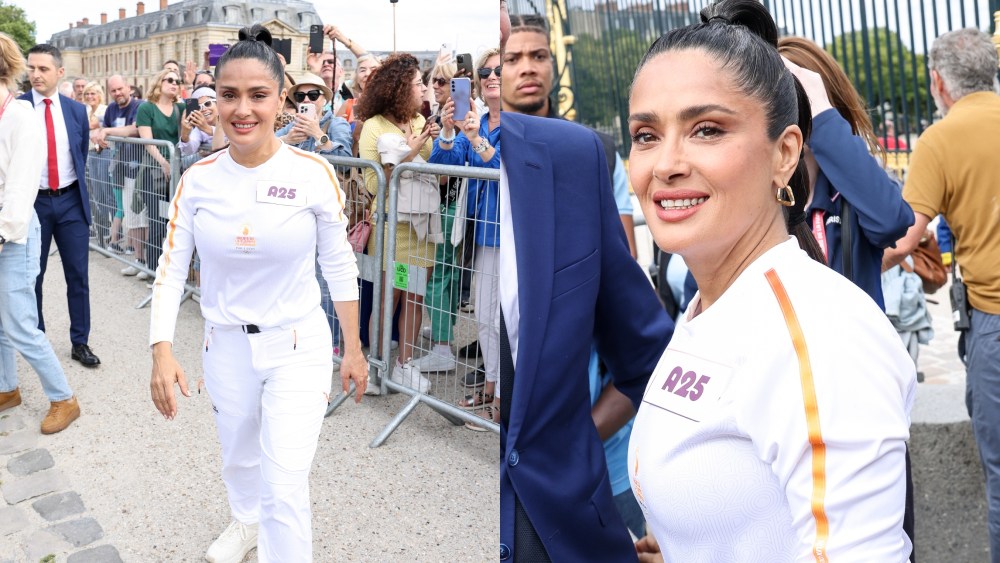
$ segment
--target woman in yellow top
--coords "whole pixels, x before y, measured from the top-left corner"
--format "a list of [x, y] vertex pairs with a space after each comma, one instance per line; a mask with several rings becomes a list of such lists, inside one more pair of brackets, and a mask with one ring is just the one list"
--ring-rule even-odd
[[[396, 53], [387, 58], [367, 80], [365, 95], [355, 109], [357, 117], [365, 121], [359, 144], [360, 157], [382, 164], [387, 180], [391, 175], [393, 166], [405, 162], [424, 162], [430, 157], [433, 139], [441, 128], [434, 123], [427, 123], [419, 112], [426, 88], [422, 80], [418, 60], [410, 54]], [[424, 178], [419, 174], [407, 179], [408, 187], [400, 186], [398, 216], [396, 235], [396, 261], [427, 269], [429, 278], [436, 250], [428, 223], [438, 220], [437, 233], [440, 234], [439, 196], [436, 180]], [[391, 374], [391, 381], [424, 392], [429, 391], [430, 383], [409, 361], [413, 355], [413, 345], [418, 336], [422, 319], [422, 296], [394, 289], [393, 308], [401, 297], [405, 297], [399, 320], [399, 355]], [[374, 172], [366, 168], [364, 175], [367, 191], [374, 195], [378, 187]], [[369, 254], [374, 252], [374, 236], [369, 242]], [[375, 386], [369, 385], [369, 392], [374, 394]]]

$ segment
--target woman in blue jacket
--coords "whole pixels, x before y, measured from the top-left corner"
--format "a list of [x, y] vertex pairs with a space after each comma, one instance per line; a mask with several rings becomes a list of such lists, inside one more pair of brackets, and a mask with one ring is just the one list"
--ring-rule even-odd
[[914, 221], [913, 211], [902, 198], [899, 186], [885, 171], [875, 154], [884, 155], [865, 109], [865, 103], [835, 59], [811, 41], [798, 37], [784, 37], [779, 40], [779, 51], [808, 94], [813, 116], [812, 134], [804, 150], [812, 187], [812, 199], [807, 208], [808, 220], [830, 266], [850, 279], [873, 298], [881, 309], [885, 309], [880, 280], [883, 249], [893, 245]]
[[[465, 242], [475, 244], [474, 266], [476, 293], [475, 313], [478, 327], [479, 339], [485, 362], [486, 382], [484, 389], [460, 401], [460, 406], [471, 409], [485, 407], [484, 418], [498, 420], [499, 412], [492, 407], [499, 367], [499, 272], [498, 268], [500, 240], [499, 221], [499, 186], [497, 182], [471, 179], [468, 183], [466, 211], [466, 221], [474, 221], [474, 241]], [[474, 103], [466, 116], [454, 116], [454, 101], [447, 102], [443, 110], [441, 135], [435, 140], [430, 162], [435, 163], [500, 169], [500, 49], [491, 49], [479, 57], [475, 79], [477, 91], [490, 110], [480, 117], [476, 114]], [[455, 124], [462, 130], [452, 138], [446, 136], [454, 131]]]

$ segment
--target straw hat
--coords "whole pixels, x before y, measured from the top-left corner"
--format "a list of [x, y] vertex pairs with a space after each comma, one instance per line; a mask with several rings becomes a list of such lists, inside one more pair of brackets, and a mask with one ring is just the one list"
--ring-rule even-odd
[[305, 73], [302, 76], [289, 91], [289, 98], [297, 91], [308, 91], [314, 89], [319, 89], [325, 97], [327, 101], [332, 101], [334, 97], [331, 89], [327, 87], [323, 79], [311, 73]]

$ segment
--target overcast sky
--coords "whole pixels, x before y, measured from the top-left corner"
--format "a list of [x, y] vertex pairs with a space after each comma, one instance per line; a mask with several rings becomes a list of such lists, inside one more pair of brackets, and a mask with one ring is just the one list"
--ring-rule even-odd
[[[400, 0], [396, 5], [396, 34], [397, 48], [404, 51], [437, 50], [446, 42], [453, 51], [477, 53], [498, 45], [499, 30], [497, 2], [488, 0]], [[367, 49], [389, 51], [393, 46], [393, 5], [387, 0], [314, 0], [313, 4], [324, 23], [337, 25]], [[125, 8], [128, 18], [136, 15], [136, 0], [7, 0], [24, 9], [29, 19], [36, 23], [36, 37], [41, 42], [47, 41], [53, 33], [67, 29], [70, 23], [88, 17], [91, 24], [100, 23], [100, 13], [107, 12], [109, 20], [117, 20], [119, 8]], [[160, 0], [145, 0], [145, 9], [147, 13], [158, 9]], [[171, 0], [169, 4], [176, 4], [181, 0]]]

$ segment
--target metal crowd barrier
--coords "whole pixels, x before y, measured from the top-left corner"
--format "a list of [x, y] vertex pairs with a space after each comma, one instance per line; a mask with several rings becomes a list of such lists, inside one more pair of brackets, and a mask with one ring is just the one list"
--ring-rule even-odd
[[[108, 137], [109, 149], [89, 152], [86, 175], [97, 241], [89, 243], [90, 249], [145, 274], [151, 284], [155, 276], [156, 262], [162, 252], [162, 243], [165, 237], [169, 203], [172, 199], [181, 173], [180, 159], [175, 145], [164, 140], [117, 137]], [[159, 165], [152, 163], [146, 152], [146, 146], [166, 147], [170, 164], [170, 179], [164, 178]], [[108, 249], [112, 238], [126, 252], [118, 253]], [[151, 301], [151, 294], [135, 307], [143, 308]], [[189, 297], [195, 289], [189, 285], [185, 298]]]
[[[374, 200], [376, 208], [370, 219], [372, 226], [370, 238], [374, 239], [371, 253], [355, 252], [359, 270], [359, 304], [366, 301], [367, 291], [365, 281], [371, 288], [371, 313], [367, 324], [369, 331], [363, 331], [362, 340], [369, 339], [369, 364], [371, 385], [385, 380], [387, 366], [386, 357], [379, 354], [381, 336], [382, 300], [374, 297], [381, 294], [383, 283], [380, 265], [383, 261], [386, 187], [386, 180], [381, 165], [375, 162], [358, 158], [335, 156], [325, 156], [337, 172], [338, 180], [347, 198], [345, 205], [351, 224], [364, 216], [350, 217], [355, 213], [362, 213], [367, 208], [366, 191], [362, 170], [368, 168], [375, 174], [378, 185], [376, 196], [369, 196]], [[321, 287], [323, 307], [334, 335], [334, 360], [337, 365], [341, 362], [344, 349], [343, 338], [333, 308], [328, 288], [317, 267], [317, 277]], [[330, 416], [350, 395], [341, 393], [331, 399], [325, 416]], [[340, 389], [340, 381], [334, 381], [333, 389]], [[361, 318], [362, 327], [366, 325], [365, 318]], [[351, 392], [355, 389], [351, 383]]]
[[[381, 389], [409, 394], [411, 399], [371, 443], [371, 448], [380, 446], [420, 403], [424, 403], [454, 424], [470, 423], [482, 429], [499, 433], [499, 425], [489, 417], [478, 416], [492, 409], [492, 401], [480, 402], [476, 398], [487, 373], [499, 374], [499, 277], [495, 256], [485, 261], [481, 255], [487, 249], [474, 244], [475, 229], [499, 229], [498, 220], [478, 224], [474, 217], [464, 217], [466, 228], [462, 229], [464, 213], [451, 214], [450, 210], [460, 208], [463, 202], [460, 193], [454, 206], [446, 206], [444, 214], [432, 213], [431, 220], [442, 219], [442, 243], [435, 245], [428, 242], [433, 231], [430, 226], [423, 240], [411, 224], [389, 221], [385, 241], [385, 255], [390, 266], [385, 269], [385, 287], [400, 291], [402, 307], [418, 311], [422, 322], [407, 317], [408, 325], [401, 327], [401, 341], [406, 333], [420, 333], [413, 339], [410, 360], [437, 355], [436, 362], [448, 364], [444, 370], [423, 372], [431, 387], [423, 392], [415, 381], [399, 383], [388, 377], [382, 377]], [[414, 174], [433, 175], [434, 189], [443, 181], [446, 188], [456, 187], [468, 197], [478, 197], [468, 189], [469, 179], [500, 181], [500, 170], [493, 169], [405, 162], [394, 168], [388, 187], [388, 218], [397, 218], [400, 181], [406, 174], [411, 182]], [[394, 308], [393, 291], [385, 291], [383, 307], [381, 354], [387, 364], [395, 366], [390, 343]], [[470, 307], [462, 308], [455, 292], [461, 292], [462, 280], [472, 275], [475, 297]], [[468, 351], [470, 340], [475, 348], [496, 345], [496, 358], [487, 365], [479, 361], [480, 353]], [[438, 354], [434, 349], [434, 343], [450, 347], [451, 355]], [[455, 230], [462, 230], [461, 243], [454, 244], [452, 236]], [[425, 298], [429, 286], [441, 285], [445, 287], [433, 287], [430, 303]], [[480, 263], [494, 264], [494, 271], [484, 271]], [[436, 188], [433, 196], [439, 210], [440, 199]], [[399, 233], [399, 225], [407, 225], [408, 233]], [[483, 335], [497, 342], [481, 342]], [[465, 258], [476, 256], [471, 267]], [[404, 353], [404, 343], [400, 342], [399, 353]], [[391, 375], [393, 370], [387, 367], [384, 374]], [[465, 407], [459, 406], [460, 401], [470, 403]], [[428, 320], [431, 335], [426, 335]], [[428, 202], [410, 201], [415, 205]]]

